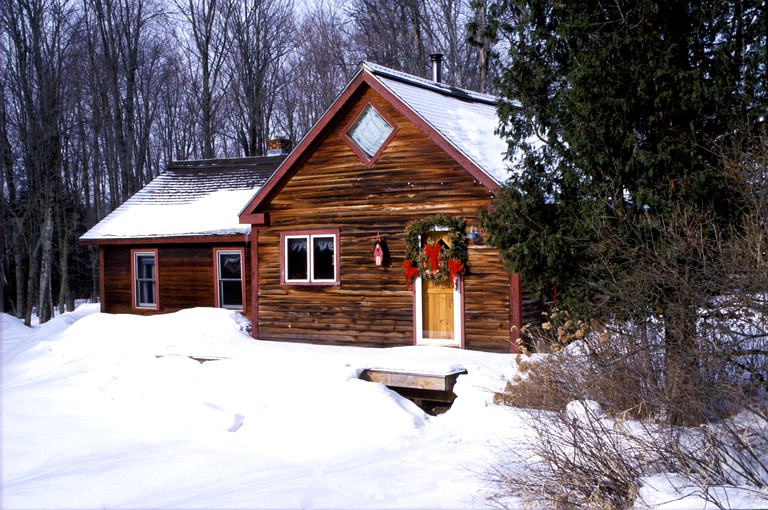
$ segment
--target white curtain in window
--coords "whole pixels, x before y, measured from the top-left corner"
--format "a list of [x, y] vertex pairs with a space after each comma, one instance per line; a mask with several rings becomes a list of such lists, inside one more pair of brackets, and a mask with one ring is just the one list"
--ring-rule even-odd
[[307, 241], [302, 239], [290, 239], [289, 244], [290, 250], [294, 252], [306, 252], [307, 248]]
[[334, 247], [334, 240], [329, 238], [330, 239], [325, 239], [319, 238], [321, 239], [315, 239], [314, 242], [315, 249], [321, 251], [333, 251]]

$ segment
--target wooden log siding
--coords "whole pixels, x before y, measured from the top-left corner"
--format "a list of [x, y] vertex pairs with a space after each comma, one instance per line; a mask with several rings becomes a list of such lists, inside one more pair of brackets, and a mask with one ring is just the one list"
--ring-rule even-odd
[[[218, 243], [151, 245], [102, 245], [103, 263], [102, 273], [104, 280], [104, 300], [101, 310], [108, 313], [130, 313], [148, 315], [174, 312], [187, 307], [215, 307], [215, 282], [213, 248], [243, 248], [243, 243], [234, 244], [222, 242]], [[131, 249], [140, 249], [145, 248], [158, 249], [159, 310], [145, 310], [132, 308], [133, 301], [131, 279]], [[250, 250], [246, 248], [243, 263], [245, 270], [247, 316], [250, 312], [250, 299], [251, 267], [249, 263]]]
[[467, 348], [477, 350], [510, 352], [510, 329], [512, 325], [510, 321], [510, 275], [499, 261], [498, 251], [489, 247], [470, 245], [468, 250], [469, 258], [469, 271], [464, 280], [465, 315], [464, 322]]
[[[403, 275], [406, 227], [414, 221], [440, 213], [466, 218], [468, 226], [477, 225], [478, 213], [490, 203], [491, 193], [402, 115], [369, 88], [358, 102], [350, 105], [342, 118], [262, 212], [268, 213], [270, 224], [258, 232], [258, 337], [267, 340], [285, 340], [373, 346], [413, 345], [413, 294], [407, 288]], [[499, 262], [498, 251], [484, 246], [472, 246], [469, 251], [469, 273], [465, 280], [465, 344], [466, 348], [510, 352], [509, 275]], [[340, 228], [340, 286], [281, 286], [280, 281], [280, 231]], [[371, 99], [399, 125], [399, 132], [373, 166], [368, 169], [342, 140], [342, 131], [361, 103]], [[375, 266], [372, 251], [377, 233], [387, 244], [392, 259], [387, 266]]]

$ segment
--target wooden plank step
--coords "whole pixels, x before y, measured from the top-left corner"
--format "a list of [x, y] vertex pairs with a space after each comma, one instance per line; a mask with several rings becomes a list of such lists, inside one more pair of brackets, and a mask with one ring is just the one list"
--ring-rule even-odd
[[382, 368], [370, 368], [362, 371], [360, 375], [360, 379], [368, 381], [381, 383], [392, 388], [404, 388], [442, 392], [452, 392], [454, 386], [459, 375], [466, 374], [466, 370], [458, 370], [445, 373], [432, 372]]

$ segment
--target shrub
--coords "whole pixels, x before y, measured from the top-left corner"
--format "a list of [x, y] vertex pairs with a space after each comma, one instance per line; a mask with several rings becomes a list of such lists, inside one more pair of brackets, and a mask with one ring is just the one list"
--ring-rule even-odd
[[[758, 492], [768, 487], [768, 419], [765, 400], [765, 382], [758, 377], [765, 366], [765, 336], [743, 335], [745, 331], [759, 332], [741, 314], [737, 336], [721, 327], [717, 336], [704, 324], [699, 331], [709, 333], [700, 341], [700, 374], [708, 391], [690, 402], [711, 420], [698, 427], [687, 428], [668, 425], [664, 417], [672, 402], [666, 397], [662, 350], [656, 348], [654, 324], [605, 327], [568, 324], [568, 314], [557, 313], [540, 329], [526, 331], [529, 337], [538, 335], [534, 342], [549, 349], [548, 353], [518, 355], [519, 373], [496, 398], [497, 403], [531, 410], [529, 424], [532, 434], [523, 449], [526, 453], [506, 467], [497, 465], [495, 473], [504, 493], [562, 508], [626, 508], [636, 501], [644, 477], [666, 473], [679, 473], [690, 483], [689, 491], [719, 507], [725, 505], [722, 491], [712, 491], [713, 487], [744, 487]], [[733, 347], [745, 336], [749, 336], [749, 349]], [[573, 331], [586, 331], [578, 339]]]

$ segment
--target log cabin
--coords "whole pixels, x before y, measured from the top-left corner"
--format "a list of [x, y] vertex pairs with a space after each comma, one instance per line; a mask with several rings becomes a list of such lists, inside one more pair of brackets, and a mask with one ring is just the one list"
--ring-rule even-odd
[[171, 312], [190, 307], [221, 307], [251, 313], [251, 305], [249, 301], [251, 278], [249, 227], [238, 223], [238, 213], [272, 174], [287, 155], [286, 139], [270, 140], [270, 156], [263, 157], [172, 162], [162, 173], [82, 236], [80, 242], [99, 246], [100, 306], [102, 312], [150, 315]]
[[248, 251], [251, 257], [250, 314], [253, 335], [256, 339], [363, 346], [435, 345], [498, 352], [516, 352], [520, 326], [541, 319], [542, 303], [524, 292], [518, 275], [507, 272], [496, 249], [483, 243], [478, 225], [480, 212], [490, 206], [494, 193], [508, 177], [507, 144], [494, 133], [498, 123], [495, 97], [447, 86], [440, 79], [439, 59], [434, 59], [432, 79], [421, 78], [365, 62], [330, 107], [243, 209], [238, 220], [249, 228]]

